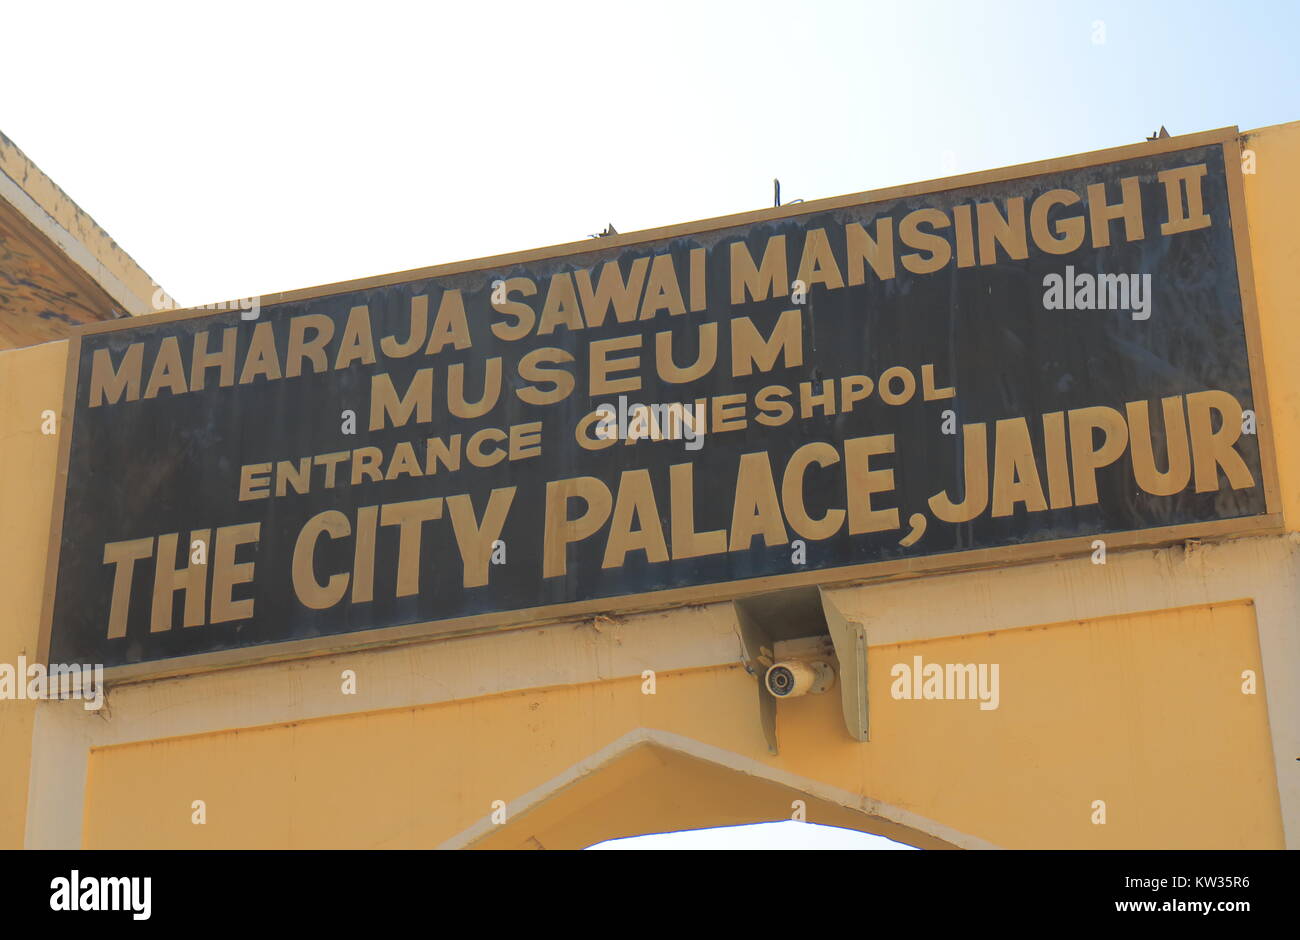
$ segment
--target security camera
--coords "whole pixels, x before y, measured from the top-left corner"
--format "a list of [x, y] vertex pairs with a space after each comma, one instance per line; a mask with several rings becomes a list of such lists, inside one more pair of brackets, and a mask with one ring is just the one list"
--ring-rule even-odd
[[811, 693], [816, 694], [824, 692], [834, 683], [834, 671], [832, 666], [825, 662], [807, 662], [799, 660], [787, 660], [775, 663], [766, 671], [765, 682], [767, 690], [776, 698], [791, 698]]

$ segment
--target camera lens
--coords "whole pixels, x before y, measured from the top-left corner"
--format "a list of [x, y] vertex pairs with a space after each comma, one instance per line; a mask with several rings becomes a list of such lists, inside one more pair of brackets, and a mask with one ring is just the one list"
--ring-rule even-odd
[[782, 666], [777, 666], [770, 671], [768, 677], [768, 685], [771, 692], [776, 695], [786, 695], [793, 689], [795, 682], [794, 676], [789, 668]]

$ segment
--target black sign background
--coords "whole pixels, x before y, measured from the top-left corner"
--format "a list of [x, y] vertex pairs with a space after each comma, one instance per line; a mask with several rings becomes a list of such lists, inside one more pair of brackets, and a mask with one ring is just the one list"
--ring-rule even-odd
[[[93, 350], [107, 347], [117, 363], [131, 342], [178, 335], [188, 369], [192, 334], [238, 325], [241, 363], [253, 328], [237, 311], [85, 334], [82, 339], [49, 659], [111, 666], [581, 601], [624, 596], [806, 571], [823, 571], [897, 559], [1263, 514], [1266, 510], [1258, 437], [1243, 436], [1236, 445], [1257, 483], [1250, 489], [1153, 497], [1135, 487], [1129, 454], [1098, 472], [1098, 504], [992, 519], [987, 510], [969, 524], [931, 523], [917, 545], [900, 546], [910, 516], [941, 490], [960, 495], [963, 437], [940, 434], [941, 412], [953, 408], [959, 424], [1027, 415], [1040, 457], [1042, 413], [1151, 399], [1154, 428], [1161, 426], [1156, 399], [1210, 389], [1227, 390], [1246, 408], [1254, 407], [1223, 152], [1218, 144], [1071, 170], [610, 248], [593, 241], [588, 252], [267, 306], [262, 321], [316, 312], [334, 318], [337, 338], [352, 306], [369, 304], [375, 337], [405, 334], [411, 295], [429, 293], [431, 318], [442, 289], [463, 290], [474, 343], [472, 350], [391, 360], [294, 378], [87, 408]], [[1029, 259], [915, 275], [899, 265], [897, 278], [831, 291], [814, 286], [804, 307], [805, 365], [732, 379], [721, 342], [718, 369], [688, 386], [660, 384], [653, 367], [653, 333], [673, 329], [681, 362], [692, 362], [698, 323], [717, 319], [722, 338], [733, 316], [751, 316], [766, 334], [790, 298], [731, 306], [727, 245], [744, 237], [757, 259], [771, 234], [785, 232], [797, 247], [803, 227], [824, 227], [839, 258], [844, 257], [843, 224], [914, 210], [1025, 196], [1104, 181], [1114, 202], [1121, 178], [1141, 178], [1146, 238], [1125, 242], [1116, 223], [1112, 245], [1056, 257], [1030, 247]], [[903, 529], [809, 542], [806, 568], [792, 565], [789, 545], [766, 547], [758, 537], [746, 551], [651, 564], [642, 552], [630, 553], [623, 567], [602, 570], [603, 534], [570, 546], [567, 576], [542, 578], [543, 499], [546, 481], [591, 474], [616, 491], [621, 470], [648, 468], [668, 534], [670, 465], [694, 462], [696, 530], [728, 529], [739, 455], [767, 450], [776, 473], [803, 443], [894, 433], [896, 452], [872, 463], [895, 471], [895, 491], [876, 498], [877, 505], [898, 508]], [[752, 423], [743, 432], [708, 434], [698, 452], [668, 440], [584, 451], [572, 442], [577, 421], [610, 395], [588, 398], [584, 382], [561, 404], [535, 408], [517, 399], [514, 363], [537, 345], [563, 346], [576, 356], [575, 373], [584, 377], [590, 340], [642, 333], [642, 388], [629, 401], [672, 402], [857, 374], [878, 378], [890, 366], [934, 364], [939, 386], [956, 386], [956, 399], [888, 406], [875, 394], [847, 414], [793, 420], [778, 429]], [[427, 497], [469, 493], [480, 516], [492, 487], [519, 485], [503, 533], [509, 563], [491, 567], [489, 586], [464, 590], [460, 556], [447, 518], [425, 525], [419, 596], [395, 598], [396, 528], [380, 527], [374, 602], [313, 611], [297, 602], [289, 568], [298, 531], [316, 513]], [[548, 277], [555, 273], [670, 252], [683, 273], [694, 247], [708, 248], [708, 312], [593, 328], [504, 344], [489, 331], [491, 283], [500, 277], [531, 276], [540, 288], [529, 303], [540, 311]], [[182, 628], [179, 608], [171, 631], [149, 632], [152, 562], [137, 564], [126, 637], [105, 640], [114, 569], [102, 562], [105, 542], [190, 531], [248, 522], [262, 523], [260, 544], [241, 547], [239, 561], [256, 561], [256, 581], [236, 588], [235, 598], [253, 597], [255, 614], [247, 621]], [[398, 441], [412, 441], [422, 456], [425, 437], [543, 420], [542, 457], [480, 468], [238, 503], [240, 466], [376, 445], [389, 454]], [[416, 370], [432, 364], [440, 387], [447, 363], [466, 362], [470, 396], [480, 387], [482, 359], [503, 356], [502, 400], [490, 414], [472, 421], [446, 418], [373, 433], [366, 431], [372, 374], [386, 370], [402, 391]], [[1077, 271], [1152, 273], [1151, 319], [1136, 322], [1126, 311], [1044, 311], [1043, 278], [1069, 264]], [[1172, 236], [1159, 235], [1167, 207], [1157, 171], [1205, 162], [1209, 169], [1202, 188], [1212, 226]], [[842, 472], [813, 467], [804, 489], [810, 515], [846, 505]], [[352, 568], [352, 541], [323, 539], [317, 554], [318, 579]], [[349, 408], [359, 416], [356, 436], [340, 433], [340, 413]]]

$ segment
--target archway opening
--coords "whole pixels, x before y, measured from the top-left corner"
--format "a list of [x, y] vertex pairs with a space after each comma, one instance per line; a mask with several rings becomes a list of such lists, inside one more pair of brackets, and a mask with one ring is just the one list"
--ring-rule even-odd
[[580, 849], [632, 837], [700, 838], [685, 833], [720, 829], [732, 839], [746, 837], [735, 828], [758, 827], [758, 838], [791, 838], [796, 831], [789, 828], [763, 829], [760, 824], [793, 824], [808, 838], [822, 828], [872, 834], [904, 847], [956, 848], [942, 826], [853, 794], [836, 791], [733, 754], [664, 732], [641, 729], [539, 788], [512, 801], [506, 823], [483, 823], [444, 844], [444, 848], [525, 849]]
[[882, 836], [846, 828], [788, 820], [784, 821], [651, 834], [609, 840], [589, 846], [589, 850], [862, 850], [868, 851], [915, 850], [914, 846]]

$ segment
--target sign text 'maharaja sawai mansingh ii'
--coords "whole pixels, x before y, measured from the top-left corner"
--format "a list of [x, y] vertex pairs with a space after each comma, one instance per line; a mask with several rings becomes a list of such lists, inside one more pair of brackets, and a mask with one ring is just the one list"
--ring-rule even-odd
[[47, 658], [128, 666], [293, 642], [291, 650], [516, 624], [554, 616], [734, 596], [742, 592], [971, 563], [973, 550], [1022, 552], [1062, 540], [1167, 533], [1170, 538], [1272, 518], [1248, 338], [1254, 328], [1240, 271], [1239, 171], [1223, 142], [1024, 168], [1020, 174], [822, 203], [269, 299], [260, 310], [158, 317], [83, 334], [76, 349], [75, 398]]

